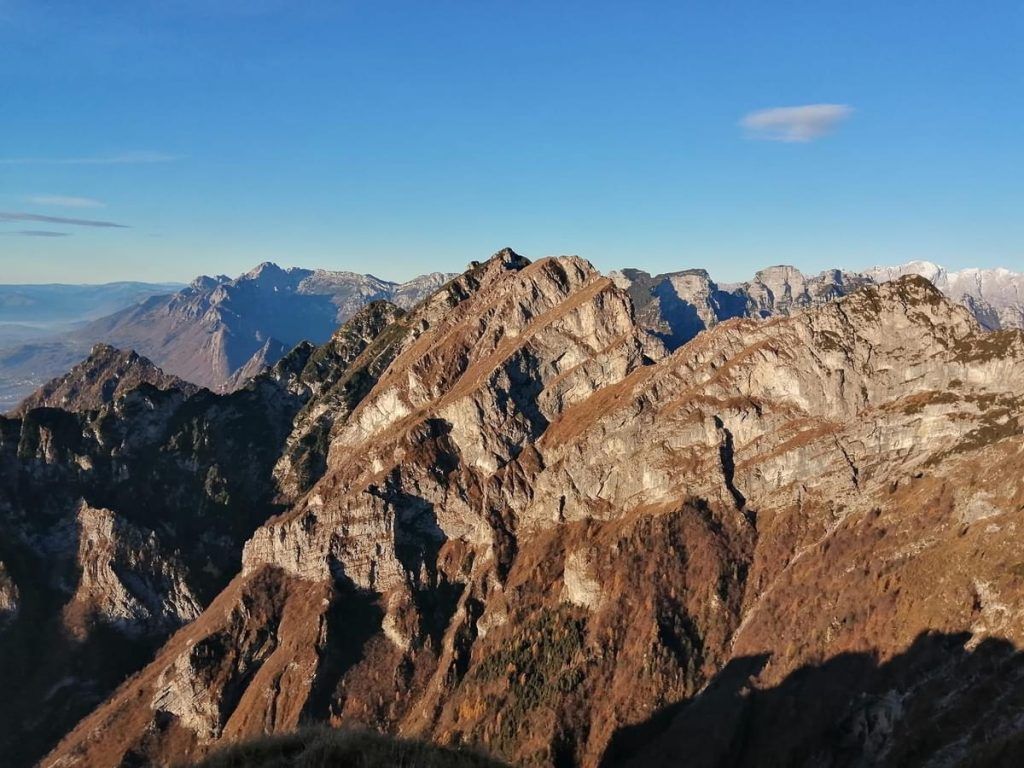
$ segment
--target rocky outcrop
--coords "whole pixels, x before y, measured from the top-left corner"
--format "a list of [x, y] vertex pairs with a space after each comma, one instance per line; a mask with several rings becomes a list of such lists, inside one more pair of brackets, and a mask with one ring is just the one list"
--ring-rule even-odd
[[[992, 753], [987, 723], [999, 723], [1001, 739], [1019, 732], [1012, 647], [1024, 641], [1024, 589], [1019, 578], [1023, 456], [1024, 339], [1019, 332], [983, 333], [967, 310], [949, 302], [925, 280], [911, 276], [836, 298], [829, 290], [846, 276], [809, 283], [785, 272], [760, 275], [749, 301], [779, 309], [772, 317], [723, 319], [670, 354], [645, 328], [629, 296], [637, 281], [609, 280], [575, 256], [528, 261], [508, 250], [472, 267], [406, 314], [384, 304], [366, 308], [324, 348], [299, 350], [271, 381], [303, 400], [273, 470], [288, 505], [249, 536], [238, 576], [141, 671], [84, 720], [43, 761], [42, 765], [173, 764], [234, 740], [315, 721], [479, 745], [516, 764], [546, 766], [616, 764], [651, 754], [707, 756], [704, 764], [813, 764], [823, 753], [846, 765], [835, 743], [881, 764], [969, 761]], [[941, 654], [927, 638], [937, 631], [960, 652]], [[961, 672], [984, 680], [990, 695], [974, 695]], [[991, 671], [993, 642], [1011, 648]], [[809, 726], [784, 728], [806, 710]]]
[[201, 606], [187, 584], [187, 570], [172, 553], [165, 552], [155, 532], [144, 533], [109, 510], [93, 508], [83, 501], [79, 506], [76, 515], [77, 536], [76, 571], [79, 575], [74, 594], [63, 610], [65, 627], [76, 637], [87, 637], [93, 624], [101, 622], [129, 634], [145, 632], [173, 630], [197, 617]]
[[104, 344], [96, 344], [86, 359], [72, 368], [68, 373], [44, 385], [20, 404], [13, 415], [22, 415], [33, 408], [50, 407], [73, 412], [96, 410], [144, 384], [148, 384], [160, 390], [177, 390], [187, 395], [199, 391], [197, 387], [165, 373], [145, 358], [132, 351], [123, 351]]
[[17, 585], [11, 577], [3, 563], [0, 561], [0, 631], [7, 624], [16, 618], [19, 608], [19, 600], [20, 594]]
[[50, 407], [31, 408], [18, 418], [0, 418], [0, 558], [6, 567], [1, 590], [9, 607], [0, 636], [0, 685], [7, 693], [0, 700], [0, 751], [13, 766], [32, 763], [62, 734], [131, 673], [137, 671], [173, 631], [196, 616], [239, 570], [242, 544], [257, 526], [279, 510], [272, 471], [308, 391], [299, 378], [314, 347], [302, 344], [272, 368], [229, 396], [160, 388], [145, 382], [96, 409], [77, 413]]

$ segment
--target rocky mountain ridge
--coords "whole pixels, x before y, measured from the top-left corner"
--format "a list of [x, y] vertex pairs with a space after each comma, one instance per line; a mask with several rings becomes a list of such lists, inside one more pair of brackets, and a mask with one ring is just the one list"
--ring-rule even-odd
[[[635, 290], [574, 256], [528, 261], [508, 250], [472, 268], [408, 311], [381, 302], [369, 305], [322, 346], [303, 345], [243, 391], [274, 393], [258, 410], [281, 415], [253, 473], [279, 507], [252, 505], [236, 576], [190, 591], [201, 610], [43, 760], [43, 766], [157, 764], [195, 759], [222, 743], [312, 722], [355, 725], [452, 744], [477, 744], [516, 764], [541, 766], [647, 764], [691, 755], [697, 764], [855, 765], [977, 764], [1022, 744], [1015, 682], [1024, 608], [1021, 471], [1024, 467], [1024, 338], [1019, 331], [982, 332], [974, 318], [918, 276], [818, 301], [848, 276], [798, 283], [795, 275], [766, 275], [746, 295], [757, 306], [786, 306], [786, 313], [764, 318], [716, 318], [707, 331], [671, 352], [647, 327]], [[29, 478], [43, 463], [82, 466], [82, 452], [60, 459], [75, 431], [29, 439], [46, 408], [4, 426], [22, 448], [6, 470]], [[175, 581], [149, 578], [180, 617], [190, 604]], [[136, 519], [130, 499], [90, 504]], [[14, 620], [0, 637], [16, 631], [28, 603], [22, 590]], [[12, 497], [4, 507], [13, 518], [30, 500]], [[234, 402], [203, 392], [183, 402]], [[232, 435], [229, 429], [202, 442], [213, 447]], [[107, 407], [126, 413], [131, 393]], [[173, 455], [184, 442], [155, 440]], [[980, 699], [962, 675], [988, 691]]]
[[[94, 343], [105, 343], [146, 355], [171, 374], [217, 391], [233, 391], [274, 363], [302, 339], [323, 344], [339, 324], [370, 300], [387, 300], [407, 310], [453, 275], [430, 273], [400, 284], [350, 272], [278, 267], [268, 261], [236, 278], [200, 276], [182, 291], [118, 311], [59, 339], [31, 337], [0, 350], [0, 402], [11, 406], [47, 379], [59, 375], [78, 362]], [[624, 269], [609, 275], [630, 293], [643, 324], [672, 349], [725, 318], [747, 316], [765, 317], [811, 307], [848, 293], [869, 282], [881, 282], [903, 274], [921, 274], [970, 310], [985, 328], [1024, 327], [1024, 276], [1005, 270], [966, 270], [954, 274], [928, 262], [914, 262], [898, 267], [878, 267], [859, 273], [832, 269], [811, 277], [790, 266], [769, 267], [757, 273], [751, 282], [717, 285], [705, 270], [686, 270], [653, 276], [637, 269]]]

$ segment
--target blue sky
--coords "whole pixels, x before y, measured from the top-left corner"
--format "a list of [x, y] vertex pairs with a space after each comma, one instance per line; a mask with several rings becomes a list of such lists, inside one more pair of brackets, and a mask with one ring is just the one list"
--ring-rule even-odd
[[151, 0], [76, 2], [0, 0], [0, 283], [131, 279], [186, 280], [199, 273], [239, 273], [262, 261], [364, 271], [395, 279], [434, 269], [455, 270], [508, 244], [528, 256], [577, 252], [604, 269], [629, 265], [656, 272], [703, 265], [721, 280], [740, 279], [768, 264], [791, 263], [808, 270], [930, 259], [948, 266], [1024, 266], [1024, 4], [1018, 2], [550, 2], [473, 0], [420, 2], [305, 2], [277, 0]]

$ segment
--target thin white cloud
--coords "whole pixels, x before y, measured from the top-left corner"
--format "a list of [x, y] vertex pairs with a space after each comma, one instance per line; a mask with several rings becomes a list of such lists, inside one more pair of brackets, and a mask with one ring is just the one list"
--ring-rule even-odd
[[103, 202], [92, 198], [72, 196], [50, 195], [35, 195], [27, 198], [27, 201], [36, 205], [66, 207], [69, 208], [97, 208], [106, 206]]
[[31, 222], [68, 225], [104, 228], [129, 228], [128, 225], [107, 221], [50, 216], [23, 212], [0, 212], [0, 223], [9, 222]]
[[182, 156], [150, 151], [135, 151], [108, 155], [63, 158], [47, 157], [18, 157], [0, 158], [0, 164], [5, 165], [120, 165], [165, 163], [179, 160]]
[[0, 232], [0, 235], [9, 236], [34, 237], [55, 238], [71, 236], [71, 233], [45, 230], [20, 230], [9, 232]]
[[792, 107], [779, 107], [760, 110], [745, 115], [739, 123], [751, 138], [774, 141], [789, 142], [809, 142], [831, 133], [854, 112], [849, 105], [837, 104], [812, 104]]

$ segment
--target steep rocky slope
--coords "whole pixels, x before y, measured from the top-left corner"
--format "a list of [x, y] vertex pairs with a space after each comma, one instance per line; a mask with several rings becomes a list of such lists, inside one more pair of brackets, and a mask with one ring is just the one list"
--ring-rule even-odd
[[197, 387], [165, 373], [145, 358], [132, 351], [122, 351], [104, 344], [98, 344], [92, 349], [88, 358], [72, 368], [68, 373], [49, 382], [20, 403], [14, 414], [22, 415], [37, 407], [54, 407], [73, 412], [96, 410], [146, 383], [160, 390], [175, 389], [189, 396], [198, 391]]
[[[1024, 632], [1024, 548], [1016, 534], [1024, 513], [1022, 412], [1024, 340], [1019, 332], [982, 333], [973, 318], [919, 278], [909, 277], [781, 317], [722, 321], [672, 354], [637, 321], [628, 293], [576, 257], [528, 261], [507, 250], [472, 268], [407, 313], [376, 304], [318, 350], [307, 350], [289, 369], [306, 394], [271, 469], [287, 507], [247, 538], [240, 572], [134, 676], [74, 729], [41, 764], [47, 766], [163, 765], [199, 757], [220, 744], [317, 720], [482, 746], [517, 765], [606, 765], [682, 755], [716, 764], [832, 764], [948, 764], [992, 757], [993, 731], [1008, 744], [1020, 733], [1014, 650]], [[970, 680], [991, 692], [980, 699]]]

